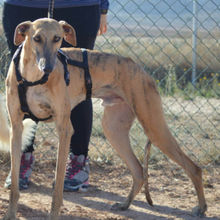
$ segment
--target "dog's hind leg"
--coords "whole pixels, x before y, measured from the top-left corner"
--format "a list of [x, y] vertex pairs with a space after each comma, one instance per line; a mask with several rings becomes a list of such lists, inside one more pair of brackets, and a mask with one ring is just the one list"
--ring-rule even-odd
[[130, 108], [127, 104], [117, 104], [113, 106], [107, 106], [105, 109], [103, 118], [102, 123], [103, 129], [106, 136], [109, 141], [119, 155], [124, 161], [128, 167], [132, 175], [133, 179], [133, 183], [132, 188], [127, 198], [124, 203], [117, 203], [112, 206], [112, 210], [126, 210], [130, 205], [132, 201], [136, 195], [140, 190], [143, 184], [143, 170], [141, 165], [134, 154], [131, 147], [129, 137], [129, 132], [135, 118], [134, 114]]
[[145, 79], [141, 78], [144, 82], [142, 89], [143, 89], [143, 93], [138, 93], [138, 96], [134, 96], [133, 98], [136, 102], [133, 103], [134, 109], [136, 114], [139, 121], [142, 125], [146, 134], [152, 143], [160, 149], [164, 153], [183, 168], [189, 176], [194, 184], [198, 196], [199, 204], [193, 211], [194, 215], [200, 216], [204, 214], [207, 208], [206, 204], [203, 190], [202, 177], [202, 172], [201, 168], [194, 164], [183, 152], [180, 148], [174, 137], [171, 133], [166, 122], [160, 96], [155, 83], [153, 80], [145, 78]]
[[191, 179], [196, 189], [199, 203], [200, 204], [193, 209], [193, 214], [197, 216], [203, 216], [205, 212], [207, 209], [207, 207], [204, 195], [202, 179], [202, 169], [193, 163], [184, 153], [180, 148], [178, 144], [167, 126], [163, 121], [160, 121], [158, 129], [156, 129], [156, 125], [152, 130], [148, 126], [150, 135], [154, 141], [152, 141], [159, 149], [184, 169]]
[[151, 141], [148, 139], [145, 149], [145, 152], [143, 166], [143, 171], [144, 181], [145, 193], [146, 199], [151, 206], [153, 206], [153, 204], [150, 194], [149, 190], [148, 175], [148, 164], [150, 155]]

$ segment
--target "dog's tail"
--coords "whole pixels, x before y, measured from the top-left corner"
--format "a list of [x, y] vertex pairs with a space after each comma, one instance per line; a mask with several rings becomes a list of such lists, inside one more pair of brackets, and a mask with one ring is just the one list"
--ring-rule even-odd
[[150, 153], [151, 143], [152, 142], [148, 139], [145, 149], [144, 162], [143, 171], [144, 181], [145, 193], [146, 199], [151, 206], [153, 206], [153, 202], [151, 198], [149, 190], [148, 177], [148, 164]]
[[[4, 102], [1, 96], [0, 97], [0, 150], [9, 152], [10, 150], [10, 137], [11, 129], [8, 122], [8, 118], [5, 107]], [[23, 125], [22, 142], [22, 149], [24, 150], [31, 142], [35, 133], [36, 123], [30, 119], [27, 119], [23, 121]]]

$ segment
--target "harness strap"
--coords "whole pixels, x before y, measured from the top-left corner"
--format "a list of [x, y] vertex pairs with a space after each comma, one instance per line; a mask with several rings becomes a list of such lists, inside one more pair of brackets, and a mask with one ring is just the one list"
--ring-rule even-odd
[[69, 57], [65, 55], [61, 49], [59, 51], [59, 55], [60, 53], [61, 57], [64, 67], [64, 72], [65, 70], [64, 78], [66, 74], [68, 78], [69, 77], [69, 73], [68, 72], [67, 67], [64, 63], [66, 64], [67, 63], [71, 65], [79, 67], [84, 69], [84, 74], [86, 90], [86, 100], [87, 100], [91, 99], [92, 93], [92, 81], [91, 76], [89, 72], [88, 59], [87, 50], [83, 48], [81, 48], [81, 49], [83, 56], [83, 62], [78, 61], [69, 59]]
[[89, 72], [88, 59], [87, 50], [83, 48], [80, 50], [82, 50], [83, 56], [83, 62], [86, 66], [84, 68], [85, 74], [84, 72], [85, 82], [86, 89], [87, 91], [86, 96], [86, 100], [87, 100], [91, 99], [92, 93], [92, 81], [91, 76]]
[[27, 102], [26, 94], [27, 88], [24, 84], [20, 83], [18, 86], [18, 92], [21, 105], [21, 108], [22, 112], [23, 112], [29, 115], [29, 116], [33, 121], [37, 122], [41, 121], [45, 121], [53, 117], [52, 116], [51, 114], [49, 117], [45, 118], [39, 118], [34, 115], [30, 110]]
[[[24, 79], [21, 75], [19, 69], [19, 64], [20, 56], [23, 45], [24, 44], [21, 44], [16, 51], [13, 57], [13, 61], [15, 65], [16, 75], [16, 76], [18, 83], [18, 92], [21, 106], [21, 110], [29, 115], [31, 119], [37, 122], [40, 121], [44, 121], [49, 119], [53, 116], [52, 115], [46, 118], [42, 119], [36, 117], [30, 110], [28, 105], [26, 96], [27, 88], [28, 86], [32, 86], [45, 84], [48, 80], [49, 74], [45, 73], [41, 79], [34, 82], [30, 82]], [[70, 78], [69, 73], [67, 68], [67, 64], [73, 65], [84, 69], [84, 74], [86, 90], [86, 100], [87, 100], [91, 99], [92, 91], [92, 83], [91, 76], [89, 72], [88, 59], [87, 50], [82, 48], [83, 60], [83, 62], [78, 61], [70, 60], [67, 55], [65, 55], [61, 49], [58, 52], [58, 57], [62, 63], [64, 68], [64, 78], [67, 86], [68, 86], [70, 82]]]
[[44, 76], [39, 80], [35, 82], [30, 82], [26, 80], [23, 78], [22, 77], [19, 70], [19, 65], [20, 55], [22, 48], [23, 44], [21, 44], [16, 51], [12, 59], [13, 59], [14, 65], [15, 63], [16, 76], [18, 83], [18, 91], [21, 108], [22, 112], [23, 112], [29, 115], [32, 120], [36, 122], [43, 121], [50, 119], [52, 116], [52, 115], [46, 118], [42, 119], [36, 117], [30, 110], [28, 105], [26, 95], [28, 85], [29, 86], [33, 86], [39, 84], [43, 84], [47, 82], [49, 74], [44, 74]]
[[67, 61], [68, 57], [65, 55], [61, 49], [59, 49], [58, 52], [58, 57], [61, 62], [62, 62], [64, 69], [64, 79], [66, 83], [67, 86], [69, 86], [70, 80], [70, 75], [67, 68]]

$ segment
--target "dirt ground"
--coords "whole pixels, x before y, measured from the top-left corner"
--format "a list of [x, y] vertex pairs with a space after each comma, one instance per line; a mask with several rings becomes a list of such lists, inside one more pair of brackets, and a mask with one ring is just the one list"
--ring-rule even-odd
[[[100, 166], [96, 164], [92, 163], [91, 167], [90, 186], [87, 192], [64, 192], [64, 198], [63, 205], [60, 212], [60, 219], [64, 220], [68, 219], [83, 220], [91, 219], [98, 220], [128, 220], [133, 219], [138, 220], [149, 219], [147, 220], [166, 219], [201, 219], [192, 216], [190, 212], [192, 207], [196, 206], [197, 200], [195, 190], [190, 180], [183, 174], [178, 177], [174, 177], [168, 168], [158, 169], [150, 169], [149, 179], [151, 196], [154, 203], [154, 207], [149, 206], [145, 200], [144, 189], [138, 194], [130, 207], [127, 211], [111, 211], [110, 208], [115, 202], [120, 202], [124, 201], [131, 187], [132, 180], [129, 172], [124, 166], [108, 165]], [[21, 220], [25, 219], [32, 220], [47, 219], [50, 209], [52, 190], [52, 184], [54, 177], [54, 166], [50, 164], [42, 166], [41, 164], [36, 164], [33, 177], [28, 190], [21, 191], [17, 215], [17, 219]], [[208, 206], [208, 210], [203, 220], [213, 219], [214, 220], [220, 219], [220, 165], [205, 172], [204, 178], [205, 192]], [[1, 174], [0, 185], [0, 217], [3, 217], [8, 206], [9, 190], [4, 189], [4, 181], [9, 171], [9, 164], [0, 165]]]

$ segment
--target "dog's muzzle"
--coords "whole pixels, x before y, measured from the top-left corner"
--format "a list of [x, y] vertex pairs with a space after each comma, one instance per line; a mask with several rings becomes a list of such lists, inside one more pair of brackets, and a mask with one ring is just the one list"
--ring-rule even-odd
[[53, 67], [51, 66], [45, 66], [47, 67], [43, 67], [43, 71], [44, 73], [49, 74], [53, 71]]

